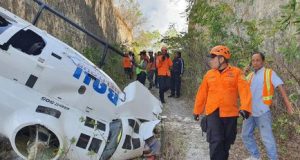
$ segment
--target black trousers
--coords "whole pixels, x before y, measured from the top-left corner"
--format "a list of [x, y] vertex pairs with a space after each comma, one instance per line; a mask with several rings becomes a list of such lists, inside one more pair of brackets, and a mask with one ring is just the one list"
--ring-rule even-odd
[[149, 84], [149, 88], [151, 89], [154, 83], [153, 80], [155, 70], [150, 70], [148, 73], [147, 80], [148, 78]]
[[207, 142], [209, 143], [210, 157], [211, 160], [227, 160], [229, 156], [229, 150], [231, 146], [234, 142], [236, 138], [237, 130], [237, 117], [219, 117], [219, 109], [218, 109], [211, 114], [207, 116]]
[[158, 77], [159, 83], [159, 96], [161, 101], [164, 102], [164, 92], [168, 91], [170, 87], [170, 77], [166, 76], [160, 76]]
[[154, 77], [154, 82], [155, 86], [158, 86], [159, 82], [158, 78], [159, 80], [158, 75], [158, 73], [157, 68], [154, 73], [155, 79]]
[[181, 78], [180, 73], [172, 73], [171, 76], [171, 95], [175, 95], [175, 92], [177, 96], [180, 96], [181, 82]]
[[140, 72], [137, 76], [137, 80], [144, 85], [145, 85], [146, 77], [147, 76], [145, 72], [141, 71], [143, 72]]
[[124, 68], [124, 70], [125, 74], [130, 78], [128, 79], [132, 79], [132, 68]]

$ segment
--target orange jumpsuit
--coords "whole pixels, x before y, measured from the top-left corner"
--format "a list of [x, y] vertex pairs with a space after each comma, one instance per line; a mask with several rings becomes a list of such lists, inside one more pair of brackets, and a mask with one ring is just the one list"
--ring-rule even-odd
[[238, 96], [240, 99], [240, 110], [245, 110], [251, 113], [251, 93], [250, 89], [249, 84], [246, 79], [241, 70], [235, 67], [229, 65], [221, 74], [218, 70], [214, 69], [209, 70], [204, 77], [202, 82], [198, 90], [195, 101], [194, 108], [194, 114], [201, 114], [205, 112], [206, 116], [212, 113], [219, 108], [220, 117], [236, 117], [239, 115], [238, 100]]

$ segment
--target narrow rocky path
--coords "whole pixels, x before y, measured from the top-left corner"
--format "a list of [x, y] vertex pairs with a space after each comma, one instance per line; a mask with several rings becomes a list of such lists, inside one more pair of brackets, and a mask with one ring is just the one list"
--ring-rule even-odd
[[[192, 119], [192, 106], [193, 102], [188, 102], [181, 98], [168, 98], [169, 93], [165, 93], [166, 99], [165, 97], [166, 103], [164, 104], [162, 116], [163, 115], [168, 117], [162, 121], [162, 123], [164, 128], [162, 137], [163, 149], [162, 158], [167, 159], [204, 160], [209, 160], [208, 143], [207, 145], [206, 140], [205, 133], [202, 137], [200, 125]], [[151, 91], [154, 95], [158, 97], [158, 89], [152, 89]]]
[[[167, 160], [171, 159], [182, 160], [209, 160], [209, 153], [208, 144], [206, 141], [206, 134], [204, 133], [202, 137], [202, 132], [199, 123], [195, 122], [192, 117], [193, 100], [189, 100], [181, 98], [168, 98], [169, 93], [165, 93], [165, 97], [166, 103], [163, 107], [163, 113], [161, 114], [168, 117], [162, 121], [164, 128], [164, 139], [162, 140], [163, 144], [162, 154], [162, 158]], [[235, 143], [231, 147], [230, 151], [229, 160], [243, 160], [249, 156], [244, 147], [241, 138], [241, 123], [238, 126], [238, 132]], [[158, 89], [152, 89], [151, 92], [158, 98]]]

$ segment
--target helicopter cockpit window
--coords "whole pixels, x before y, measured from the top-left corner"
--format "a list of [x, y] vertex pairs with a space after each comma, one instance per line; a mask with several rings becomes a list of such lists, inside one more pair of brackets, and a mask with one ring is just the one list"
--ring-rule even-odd
[[95, 138], [93, 138], [88, 150], [91, 151], [96, 152], [94, 153], [98, 153], [100, 147], [102, 142], [102, 140]]
[[2, 27], [6, 26], [10, 24], [4, 17], [0, 16], [0, 26]]
[[6, 19], [1, 16], [0, 17], [0, 35], [7, 29], [11, 26], [11, 23], [6, 20]]
[[139, 138], [132, 138], [133, 149], [137, 149], [140, 148], [141, 145], [140, 140]]
[[90, 138], [91, 137], [85, 134], [81, 133], [81, 134], [77, 142], [76, 146], [81, 148], [86, 149], [87, 146], [89, 142]]
[[46, 44], [42, 37], [37, 34], [31, 30], [27, 29], [29, 30], [21, 30], [11, 37], [7, 42], [0, 46], [3, 50], [7, 50], [9, 46], [10, 45], [14, 46], [13, 47], [22, 51], [29, 55], [33, 55], [35, 56], [41, 54], [42, 51]]
[[102, 154], [100, 160], [105, 160], [110, 159], [113, 154], [117, 148], [120, 141], [120, 140], [122, 133], [122, 121], [119, 119], [115, 120], [113, 120], [110, 124], [110, 129], [108, 139], [106, 143], [106, 145]]

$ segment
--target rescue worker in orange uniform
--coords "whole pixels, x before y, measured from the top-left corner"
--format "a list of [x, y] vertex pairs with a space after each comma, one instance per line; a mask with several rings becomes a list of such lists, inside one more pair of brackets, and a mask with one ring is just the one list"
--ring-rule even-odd
[[[243, 73], [240, 69], [229, 64], [229, 60], [231, 55], [227, 46], [219, 45], [211, 49], [210, 54], [210, 65], [211, 69], [205, 75], [197, 93], [194, 106], [194, 119], [199, 122], [199, 114], [206, 114], [207, 126], [207, 142], [209, 143], [210, 157], [211, 160], [228, 160], [230, 146], [234, 143], [237, 132], [237, 119], [240, 113], [243, 118], [246, 120], [251, 112], [251, 94], [249, 85]], [[238, 98], [239, 96], [241, 106], [238, 108]]]
[[277, 150], [276, 143], [272, 130], [272, 117], [270, 109], [270, 105], [272, 104], [272, 99], [274, 94], [275, 88], [278, 88], [283, 98], [287, 110], [289, 114], [293, 114], [294, 110], [291, 104], [283, 86], [283, 82], [279, 76], [272, 69], [264, 67], [265, 55], [260, 52], [255, 52], [252, 56], [252, 66], [255, 72], [251, 72], [247, 77], [248, 82], [249, 80], [252, 96], [252, 115], [248, 119], [243, 122], [242, 135], [242, 139], [246, 148], [251, 156], [246, 160], [260, 160], [261, 158], [259, 150], [255, 140], [254, 135], [255, 128], [259, 128], [260, 136], [264, 145], [269, 159], [272, 160], [278, 160]]
[[159, 96], [162, 103], [165, 103], [164, 96], [164, 92], [168, 91], [168, 90], [170, 87], [170, 76], [171, 78], [170, 68], [172, 67], [173, 63], [169, 56], [168, 52], [167, 54], [167, 49], [166, 47], [162, 47], [161, 50], [162, 53], [159, 57], [158, 55], [157, 68], [158, 72], [159, 90]]
[[123, 61], [122, 61], [125, 74], [128, 75], [129, 79], [132, 79], [132, 73], [131, 75], [132, 69], [132, 63], [130, 58], [128, 54], [129, 53], [125, 53], [123, 59]]

